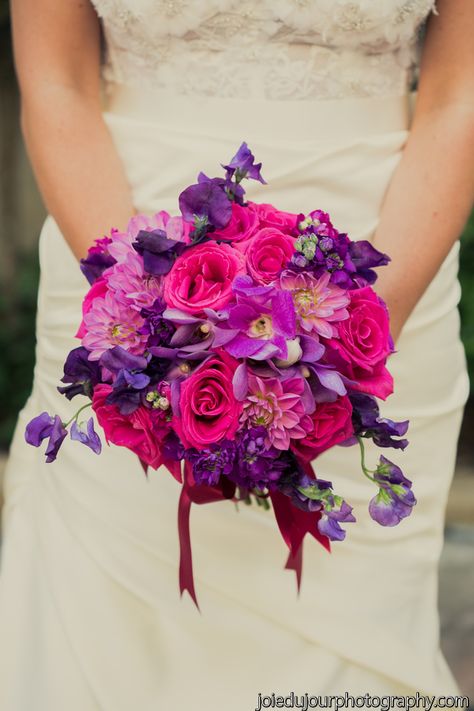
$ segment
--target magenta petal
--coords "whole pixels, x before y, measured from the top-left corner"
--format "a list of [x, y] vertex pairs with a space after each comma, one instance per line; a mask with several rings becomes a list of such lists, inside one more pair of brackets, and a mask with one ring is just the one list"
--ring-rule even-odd
[[273, 322], [277, 330], [288, 339], [294, 338], [296, 329], [296, 318], [295, 311], [291, 294], [287, 291], [278, 291], [272, 299], [272, 314]]
[[251, 305], [240, 305], [236, 306], [230, 311], [228, 323], [231, 328], [235, 328], [241, 330], [246, 330], [251, 322], [256, 319], [259, 315]]
[[247, 395], [248, 389], [248, 372], [247, 367], [245, 363], [241, 363], [237, 368], [234, 374], [232, 382], [233, 384], [233, 390], [235, 398], [239, 401], [243, 401]]
[[237, 358], [252, 357], [260, 351], [262, 344], [267, 343], [261, 340], [249, 338], [243, 334], [239, 333], [231, 342], [226, 345], [226, 349], [229, 354]]
[[313, 366], [322, 385], [328, 389], [333, 391], [341, 396], [346, 394], [347, 392], [341, 377], [338, 372], [330, 369], [315, 365]]
[[239, 329], [226, 329], [215, 327], [214, 334], [213, 347], [216, 348], [223, 346], [233, 340], [240, 333]]

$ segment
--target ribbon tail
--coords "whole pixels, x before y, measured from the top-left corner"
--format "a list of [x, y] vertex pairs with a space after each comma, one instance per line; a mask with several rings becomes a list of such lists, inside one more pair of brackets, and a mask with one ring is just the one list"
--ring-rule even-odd
[[180, 592], [181, 596], [185, 590], [189, 593], [197, 608], [200, 611], [195, 591], [194, 583], [190, 534], [190, 520], [191, 498], [189, 497], [186, 479], [183, 484], [179, 500], [178, 509], [178, 528], [180, 548], [179, 579]]
[[296, 577], [297, 589], [297, 593], [300, 593], [302, 573], [303, 553], [303, 539], [296, 551], [290, 550], [287, 561], [285, 565], [285, 569], [294, 570]]

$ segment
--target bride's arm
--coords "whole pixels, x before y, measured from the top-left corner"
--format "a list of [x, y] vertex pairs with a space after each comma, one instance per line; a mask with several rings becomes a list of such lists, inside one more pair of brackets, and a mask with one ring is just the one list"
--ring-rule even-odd
[[111, 226], [123, 227], [133, 211], [132, 199], [122, 165], [101, 114], [99, 70], [100, 62], [100, 28], [98, 18], [88, 0], [11, 0], [15, 59], [21, 92], [21, 123], [29, 154], [45, 204], [56, 220], [76, 256], [83, 257], [92, 240], [109, 231]]
[[459, 237], [471, 209], [474, 191], [474, 3], [463, 0], [438, 0], [439, 15], [429, 20], [422, 60], [418, 96], [411, 132], [401, 160], [392, 180], [384, 202], [374, 244], [393, 258], [390, 265], [381, 269], [376, 288], [391, 309], [393, 335], [396, 340], [407, 318], [433, 277], [452, 246]]

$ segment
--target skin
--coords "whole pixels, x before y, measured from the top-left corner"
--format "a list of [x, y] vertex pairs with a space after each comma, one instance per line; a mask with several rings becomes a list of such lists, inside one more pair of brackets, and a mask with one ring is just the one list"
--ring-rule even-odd
[[[121, 162], [101, 115], [100, 98], [100, 26], [95, 12], [87, 0], [62, 2], [54, 0], [12, 0], [13, 37], [16, 63], [22, 98], [22, 129], [39, 186], [48, 210], [54, 217], [76, 257], [84, 256], [93, 238], [107, 232], [111, 226], [124, 227], [134, 210], [131, 194]], [[439, 16], [430, 17], [423, 53], [417, 104], [409, 139], [386, 195], [374, 241], [377, 248], [390, 254], [392, 262], [381, 270], [376, 290], [386, 301], [391, 312], [393, 337], [397, 339], [406, 320], [461, 232], [470, 211], [474, 192], [474, 4], [465, 0], [438, 0]]]

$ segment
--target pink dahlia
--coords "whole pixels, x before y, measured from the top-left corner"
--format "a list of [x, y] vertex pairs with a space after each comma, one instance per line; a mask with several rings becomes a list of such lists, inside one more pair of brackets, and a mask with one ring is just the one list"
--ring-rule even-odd
[[303, 398], [304, 390], [304, 380], [299, 377], [291, 378], [282, 381], [275, 378], [261, 378], [250, 374], [249, 379], [249, 393], [243, 404], [242, 423], [246, 422], [252, 426], [264, 426], [267, 430], [266, 444], [281, 450], [289, 449], [291, 439], [302, 439], [312, 430], [313, 424], [310, 416], [306, 414]]
[[330, 273], [325, 273], [317, 278], [310, 274], [304, 273], [297, 273], [287, 270], [280, 275], [280, 284], [283, 289], [291, 292], [297, 317], [297, 323], [305, 331], [309, 332], [313, 331], [325, 338], [337, 337], [337, 329], [330, 323], [344, 320], [349, 317], [349, 312], [345, 307], [349, 304], [350, 298], [347, 291], [336, 285], [330, 283]]
[[149, 308], [162, 294], [162, 282], [161, 278], [147, 274], [144, 270], [144, 265], [142, 257], [133, 250], [129, 254], [126, 261], [115, 265], [108, 270], [105, 274], [109, 287], [115, 292], [118, 297], [125, 301], [128, 301], [131, 308], [139, 311], [143, 308]]
[[145, 321], [136, 310], [130, 308], [128, 304], [109, 291], [103, 298], [96, 298], [88, 312], [84, 315], [83, 322], [85, 333], [82, 339], [82, 345], [90, 351], [89, 360], [98, 360], [106, 350], [118, 345], [128, 350], [132, 354], [139, 355], [143, 353], [148, 336], [139, 333]]

